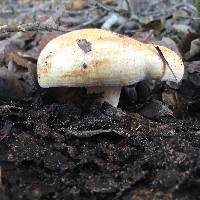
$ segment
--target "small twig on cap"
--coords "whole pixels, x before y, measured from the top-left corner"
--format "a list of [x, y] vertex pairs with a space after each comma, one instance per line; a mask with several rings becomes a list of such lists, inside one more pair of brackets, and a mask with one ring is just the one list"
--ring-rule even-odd
[[176, 81], [177, 82], [178, 82], [176, 77], [173, 71], [168, 62], [165, 58], [162, 52], [158, 46], [154, 46], [162, 60], [164, 65], [164, 70], [163, 71], [162, 78], [164, 75], [166, 70], [166, 66], [168, 66], [168, 67], [172, 73]]

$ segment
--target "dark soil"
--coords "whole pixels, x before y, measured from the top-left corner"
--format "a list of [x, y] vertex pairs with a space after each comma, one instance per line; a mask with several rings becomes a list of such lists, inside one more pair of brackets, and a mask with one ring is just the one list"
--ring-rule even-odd
[[45, 93], [40, 92], [30, 98], [15, 102], [1, 101], [0, 108], [1, 112], [0, 125], [0, 152], [1, 180], [0, 199], [123, 199], [198, 199], [200, 183], [200, 121], [198, 117], [179, 120], [173, 117], [161, 118], [156, 122], [146, 119], [138, 114], [132, 114], [110, 106], [106, 104], [100, 105], [94, 102], [89, 105], [85, 103], [81, 105], [71, 104], [63, 104], [51, 102]]

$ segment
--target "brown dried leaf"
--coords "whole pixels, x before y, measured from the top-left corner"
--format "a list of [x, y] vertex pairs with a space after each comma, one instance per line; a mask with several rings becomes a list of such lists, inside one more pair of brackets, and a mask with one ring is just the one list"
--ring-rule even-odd
[[198, 38], [200, 38], [200, 33], [190, 32], [189, 32], [183, 40], [180, 46], [180, 49], [183, 54], [186, 54], [184, 53], [189, 52], [191, 43], [192, 41]]
[[13, 46], [9, 40], [4, 40], [0, 42], [0, 64], [2, 64], [8, 56], [11, 51], [13, 51], [14, 46]]
[[115, 1], [111, 0], [102, 0], [100, 1], [104, 4], [111, 4]]
[[178, 107], [177, 103], [178, 105], [177, 99], [178, 101], [177, 96], [177, 94], [173, 92], [174, 93], [164, 92], [162, 94], [162, 99], [164, 103], [172, 108], [177, 108]]
[[132, 194], [132, 200], [143, 200], [141, 199], [149, 200], [156, 199], [154, 200], [158, 199], [167, 200], [171, 200], [173, 199], [172, 194], [168, 192], [164, 192], [153, 189], [143, 187], [139, 187], [135, 189], [134, 190]]
[[143, 26], [142, 26], [144, 30], [154, 30], [155, 33], [160, 33], [164, 28], [164, 27], [163, 23], [161, 19], [155, 19], [157, 20], [150, 21], [147, 23], [143, 24]]
[[38, 48], [35, 48], [31, 49], [25, 52], [18, 52], [18, 55], [24, 58], [33, 62], [37, 62], [37, 60], [39, 56], [40, 52]]
[[167, 129], [170, 130], [172, 130], [172, 126], [171, 128], [169, 125], [156, 122], [146, 118], [141, 115], [137, 113], [131, 113], [132, 121], [131, 126], [131, 130], [141, 131], [141, 130], [146, 133], [153, 133], [155, 134], [163, 131]]
[[51, 32], [53, 33], [49, 33], [42, 36], [39, 42], [38, 47], [40, 51], [46, 46], [48, 42], [57, 37], [61, 35], [62, 34], [55, 32]]
[[27, 41], [33, 39], [34, 35], [34, 33], [30, 32], [22, 32], [21, 34], [21, 38], [25, 41]]
[[27, 67], [28, 60], [24, 58], [19, 54], [17, 53], [19, 52], [11, 52], [9, 55], [8, 59], [12, 61], [18, 65], [23, 67]]
[[73, 0], [72, 5], [72, 9], [76, 10], [80, 10], [86, 7], [88, 3], [88, 0]]
[[[21, 33], [16, 33], [11, 37], [4, 40], [0, 41], [0, 64], [4, 62], [6, 59], [9, 60], [9, 57], [11, 53], [17, 51], [19, 49], [20, 49], [24, 48], [26, 41], [31, 39], [33, 35], [32, 33], [25, 33], [19, 32]], [[12, 59], [12, 56], [11, 57]]]

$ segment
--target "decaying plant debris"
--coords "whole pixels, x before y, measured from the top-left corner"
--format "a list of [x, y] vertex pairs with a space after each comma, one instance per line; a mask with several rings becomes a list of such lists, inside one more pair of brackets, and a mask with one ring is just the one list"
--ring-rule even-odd
[[[200, 86], [199, 32], [197, 22], [197, 12], [193, 2], [189, 0], [179, 1], [138, 1], [114, 1], [110, 0], [94, 1], [85, 0], [61, 1], [22, 0], [14, 1], [10, 0], [5, 3], [1, 3], [0, 22], [0, 94], [0, 199], [126, 199], [198, 199], [200, 194], [199, 190], [200, 130], [199, 100]], [[36, 66], [39, 53], [50, 40], [65, 32], [86, 27], [93, 27], [109, 29], [121, 34], [125, 34], [147, 43], [160, 44], [172, 49], [184, 57], [185, 73], [182, 83], [178, 86], [168, 82], [164, 83], [148, 80], [123, 88], [120, 100], [119, 108], [115, 108], [106, 103], [101, 104], [96, 101], [96, 95], [86, 93], [84, 89], [59, 88], [53, 89], [43, 89], [39, 87], [36, 75]], [[65, 92], [65, 98], [61, 97]]]

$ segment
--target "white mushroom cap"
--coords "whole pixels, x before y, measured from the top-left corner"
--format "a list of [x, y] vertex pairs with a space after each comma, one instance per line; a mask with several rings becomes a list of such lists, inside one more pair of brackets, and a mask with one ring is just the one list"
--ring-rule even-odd
[[[58, 87], [62, 86], [75, 87], [92, 87], [97, 86], [103, 88], [115, 86], [120, 87], [132, 84], [145, 79], [158, 79], [178, 82], [182, 79], [184, 71], [184, 66], [180, 57], [174, 51], [162, 46], [155, 46], [152, 44], [145, 44], [131, 38], [117, 34], [112, 32], [99, 29], [82, 29], [65, 34], [54, 39], [48, 43], [39, 56], [37, 68], [38, 77], [38, 81], [41, 87]], [[116, 102], [112, 105], [117, 106]]]

